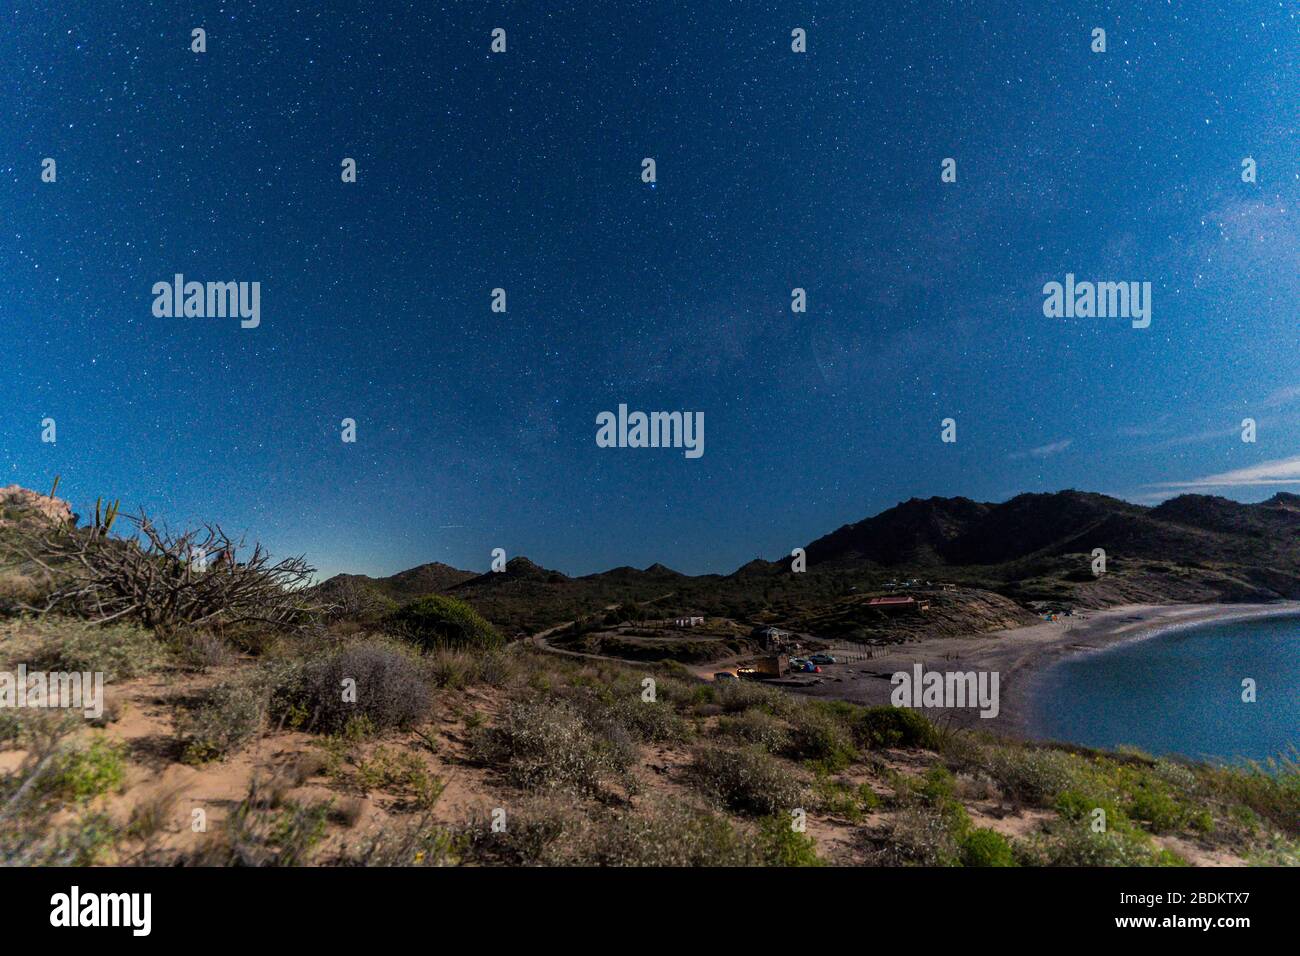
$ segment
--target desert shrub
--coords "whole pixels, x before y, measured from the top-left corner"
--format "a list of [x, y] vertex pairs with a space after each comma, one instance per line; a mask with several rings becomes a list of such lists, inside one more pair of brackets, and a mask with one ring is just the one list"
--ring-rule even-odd
[[932, 749], [936, 743], [934, 729], [930, 722], [918, 711], [906, 708], [888, 707], [868, 708], [859, 716], [853, 728], [854, 736], [859, 746], [870, 749], [919, 747]]
[[1064, 819], [1075, 821], [1089, 821], [1097, 809], [1102, 810], [1109, 825], [1117, 825], [1126, 820], [1125, 813], [1114, 800], [1104, 797], [1098, 797], [1073, 788], [1063, 790], [1055, 796], [1054, 807]]
[[512, 807], [505, 830], [494, 832], [489, 819], [477, 817], [464, 826], [451, 831], [453, 844], [460, 861], [468, 863], [514, 866], [539, 865], [558, 865], [570, 860], [582, 843], [590, 837], [588, 822], [565, 798], [527, 801], [518, 806]]
[[233, 647], [222, 637], [205, 630], [185, 632], [178, 636], [177, 642], [179, 659], [184, 666], [197, 671], [205, 671], [209, 668], [227, 666], [235, 662], [237, 656]]
[[87, 747], [68, 749], [56, 757], [49, 771], [40, 781], [40, 791], [57, 799], [79, 802], [83, 802], [122, 786], [125, 779], [125, 761], [122, 747], [97, 737]]
[[468, 650], [498, 649], [504, 645], [504, 639], [479, 613], [467, 604], [454, 598], [435, 594], [416, 599], [393, 612], [387, 619], [388, 628], [398, 636], [426, 649], [445, 648]]
[[260, 543], [247, 550], [214, 525], [174, 534], [142, 512], [125, 518], [133, 536], [118, 539], [108, 534], [118, 511], [115, 503], [102, 518], [97, 504], [95, 524], [87, 529], [64, 524], [24, 532], [20, 551], [27, 555], [39, 553], [52, 581], [45, 607], [103, 622], [130, 617], [150, 628], [169, 634], [189, 626], [229, 625], [253, 622], [265, 628], [294, 629], [315, 627], [319, 609], [310, 603], [303, 589], [315, 571], [300, 556], [274, 562]]
[[626, 747], [594, 734], [570, 704], [556, 701], [512, 703], [500, 724], [480, 732], [473, 745], [476, 756], [484, 763], [501, 767], [506, 778], [515, 785], [530, 789], [556, 787], [590, 793], [598, 792], [608, 776], [624, 774], [633, 756]]
[[[122, 750], [100, 738], [87, 747], [70, 746], [67, 739], [84, 724], [81, 718], [64, 711], [37, 710], [22, 714], [13, 733], [27, 753], [20, 765], [0, 772], [0, 866], [79, 866], [97, 864], [102, 853], [117, 840], [119, 829], [105, 813], [84, 810], [85, 802], [122, 784], [125, 768]], [[62, 815], [58, 825], [53, 824], [56, 812]]]
[[398, 608], [396, 602], [379, 593], [370, 585], [355, 578], [340, 576], [315, 589], [317, 596], [323, 604], [325, 614], [332, 622], [347, 621], [374, 621]]
[[516, 670], [514, 663], [505, 651], [490, 651], [481, 655], [478, 661], [478, 678], [484, 683], [492, 687], [501, 688], [506, 686], [514, 677]]
[[692, 780], [700, 790], [734, 811], [759, 816], [788, 812], [800, 799], [801, 789], [782, 766], [770, 756], [752, 748], [728, 749], [709, 747], [698, 750], [690, 768]]
[[933, 807], [941, 807], [956, 801], [956, 782], [951, 772], [942, 766], [937, 765], [929, 768], [918, 783], [914, 784], [914, 793], [924, 803]]
[[380, 790], [398, 794], [407, 798], [414, 808], [425, 810], [431, 809], [437, 802], [445, 787], [445, 782], [431, 773], [418, 755], [411, 750], [395, 750], [385, 747], [378, 747], [374, 752], [359, 761], [354, 779], [363, 791]]
[[725, 716], [720, 719], [717, 728], [719, 733], [759, 747], [769, 752], [778, 752], [789, 744], [790, 734], [786, 725], [779, 719], [764, 711], [755, 709], [742, 711], [734, 716]]
[[46, 587], [37, 578], [15, 571], [0, 571], [0, 614], [16, 613], [20, 608], [37, 606], [43, 603], [47, 595]]
[[[421, 662], [406, 650], [380, 642], [364, 642], [345, 646], [323, 659], [306, 662], [275, 689], [274, 714], [289, 725], [324, 733], [340, 733], [353, 718], [364, 718], [375, 731], [410, 728], [426, 717], [432, 705], [432, 695]], [[355, 700], [344, 700], [344, 680], [355, 681]]]
[[188, 763], [197, 764], [224, 757], [236, 751], [260, 732], [265, 725], [269, 706], [270, 689], [259, 674], [223, 682], [211, 688], [177, 716], [176, 727], [183, 749], [182, 759]]
[[961, 841], [961, 861], [964, 866], [973, 867], [1009, 867], [1017, 865], [1011, 847], [1005, 837], [993, 830], [985, 828], [976, 828], [967, 833]]
[[813, 789], [813, 805], [817, 810], [830, 815], [842, 817], [855, 824], [861, 823], [866, 813], [879, 807], [881, 800], [868, 783], [864, 783], [854, 786], [834, 779], [826, 771], [816, 773]]
[[110, 816], [103, 812], [84, 812], [55, 828], [47, 816], [26, 814], [8, 819], [0, 829], [0, 864], [8, 866], [91, 866], [103, 862], [103, 855], [117, 842], [121, 829]]
[[838, 721], [814, 706], [809, 706], [796, 711], [793, 715], [786, 752], [795, 759], [817, 761], [831, 772], [843, 769], [856, 759], [857, 753], [848, 734]]
[[[400, 866], [419, 867], [454, 866], [462, 862], [466, 841], [462, 834], [435, 822], [426, 814], [414, 820], [406, 821], [394, 821], [364, 838], [358, 844], [345, 847], [335, 861], [338, 865], [372, 867], [395, 867]], [[331, 807], [331, 814], [337, 816], [341, 811]]]
[[79, 672], [102, 672], [106, 682], [124, 680], [156, 670], [167, 662], [168, 652], [150, 631], [128, 622], [98, 625], [70, 617], [51, 616], [11, 622], [0, 628], [0, 637], [10, 637], [12, 642], [7, 649], [7, 655], [24, 660], [32, 670]]
[[[656, 695], [658, 699], [668, 702], [680, 708], [685, 708], [704, 703], [712, 703], [718, 690], [712, 685], [704, 683], [687, 673], [679, 675], [672, 673], [672, 669], [665, 669], [665, 673], [654, 675]], [[640, 685], [638, 680], [636, 689], [639, 693]]]
[[1143, 783], [1136, 788], [1126, 808], [1127, 814], [1134, 819], [1145, 823], [1152, 832], [1159, 833], [1169, 832], [1180, 828], [1190, 822], [1191, 814], [1164, 788], [1153, 783]]
[[151, 841], [164, 831], [169, 821], [175, 819], [178, 803], [184, 786], [172, 786], [157, 791], [144, 797], [132, 807], [126, 830], [127, 836], [146, 841]]
[[766, 865], [781, 867], [802, 867], [821, 866], [824, 862], [818, 857], [814, 840], [806, 834], [793, 829], [789, 815], [776, 814], [760, 821], [758, 838], [759, 850], [762, 860]]
[[910, 807], [893, 816], [883, 829], [870, 834], [872, 862], [884, 865], [954, 866], [961, 861], [961, 839], [966, 835], [948, 814], [926, 807]]
[[1208, 791], [1249, 810], [1256, 817], [1267, 821], [1292, 838], [1300, 837], [1300, 762], [1295, 755], [1285, 755], [1262, 764], [1254, 763], [1243, 766], [1220, 766], [1200, 768], [1197, 773]]
[[1050, 805], [1058, 795], [1076, 783], [1080, 760], [1071, 755], [1055, 750], [1026, 747], [1007, 746], [994, 748], [987, 753], [987, 769], [999, 786], [1014, 800], [1041, 806]]
[[639, 807], [634, 811], [612, 812], [593, 820], [583, 829], [571, 861], [582, 865], [676, 867], [737, 866], [751, 865], [762, 860], [762, 851], [756, 840], [734, 827], [726, 818], [703, 809], [676, 802], [661, 801]]
[[474, 656], [466, 651], [448, 648], [438, 648], [429, 652], [426, 658], [430, 679], [436, 687], [454, 690], [461, 690], [471, 685], [475, 679], [477, 666]]
[[787, 714], [793, 707], [795, 702], [787, 695], [757, 683], [744, 681], [719, 685], [715, 687], [716, 700], [723, 708], [726, 713], [736, 713], [759, 709], [775, 715]]
[[268, 792], [260, 781], [254, 779], [245, 798], [192, 861], [201, 865], [220, 866], [300, 866], [306, 864], [325, 835], [331, 810], [329, 803], [309, 805], [290, 801], [273, 806]]
[[679, 742], [688, 738], [691, 732], [690, 725], [664, 701], [646, 702], [638, 696], [622, 696], [592, 714], [593, 722], [605, 723], [612, 722], [625, 727], [639, 742]]
[[1158, 849], [1144, 833], [1130, 828], [1111, 828], [1097, 833], [1086, 823], [1063, 823], [1046, 834], [1039, 834], [1016, 845], [1018, 862], [1029, 865], [1121, 867], [1182, 865], [1184, 861], [1168, 851]]

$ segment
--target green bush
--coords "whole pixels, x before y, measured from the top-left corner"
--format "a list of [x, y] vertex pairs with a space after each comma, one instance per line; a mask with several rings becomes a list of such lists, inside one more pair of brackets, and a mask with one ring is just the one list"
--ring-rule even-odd
[[784, 867], [804, 867], [821, 866], [824, 862], [818, 857], [814, 840], [805, 833], [798, 832], [793, 829], [790, 815], [775, 814], [759, 822], [759, 848], [765, 865]]
[[959, 824], [955, 824], [951, 815], [923, 807], [911, 807], [903, 810], [890, 819], [881, 833], [873, 838], [876, 846], [873, 862], [882, 865], [956, 866], [961, 861], [960, 841], [965, 835]]
[[1025, 848], [1022, 862], [1032, 865], [1115, 867], [1120, 866], [1158, 866], [1183, 865], [1184, 861], [1168, 851], [1156, 848], [1147, 835], [1138, 830], [1127, 828], [1112, 828], [1100, 833], [1094, 832], [1087, 823], [1065, 823], [1046, 836], [1036, 836]]
[[794, 712], [786, 751], [793, 758], [806, 761], [817, 761], [826, 769], [833, 772], [843, 769], [853, 762], [858, 756], [846, 730], [832, 717], [811, 705]]
[[1152, 832], [1159, 833], [1169, 832], [1180, 828], [1190, 820], [1191, 814], [1163, 788], [1147, 782], [1135, 789], [1126, 811], [1129, 816], [1148, 825]]
[[495, 649], [504, 645], [504, 638], [476, 611], [466, 603], [443, 595], [428, 595], [410, 602], [389, 616], [387, 620], [389, 628], [393, 633], [426, 649], [443, 648], [471, 650]]
[[50, 771], [41, 781], [41, 792], [62, 799], [83, 802], [122, 786], [125, 779], [125, 762], [122, 748], [98, 737], [85, 748], [68, 750], [56, 757]]
[[785, 724], [777, 718], [762, 710], [747, 710], [733, 716], [723, 716], [719, 721], [717, 729], [720, 734], [733, 737], [744, 742], [754, 744], [769, 752], [778, 752], [790, 744], [790, 733]]
[[1011, 846], [1002, 835], [991, 829], [977, 828], [967, 833], [961, 842], [961, 856], [963, 865], [970, 867], [1010, 867], [1016, 865]]
[[934, 726], [918, 711], [906, 708], [888, 707], [869, 708], [859, 717], [854, 727], [854, 735], [860, 746], [870, 749], [919, 747], [932, 749], [937, 743]]
[[[995, 748], [987, 752], [987, 770], [1003, 790], [1015, 800], [1039, 806], [1051, 806], [1061, 793], [1077, 785], [1083, 765], [1081, 759], [1060, 751], [1027, 747], [1008, 746]], [[1090, 794], [1085, 794], [1085, 799], [1096, 799]]]

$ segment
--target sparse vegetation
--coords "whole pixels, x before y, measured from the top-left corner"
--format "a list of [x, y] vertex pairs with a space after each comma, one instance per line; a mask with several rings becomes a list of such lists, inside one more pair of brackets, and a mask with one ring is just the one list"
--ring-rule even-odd
[[[133, 612], [102, 625], [100, 609], [69, 599], [62, 615], [0, 617], [0, 657], [43, 669], [104, 671], [137, 725], [126, 735], [110, 716], [100, 728], [69, 712], [0, 711], [0, 750], [8, 751], [0, 779], [0, 864], [54, 863], [725, 866], [855, 864], [975, 866], [1048, 865], [1179, 865], [1186, 862], [1296, 863], [1300, 858], [1300, 768], [1292, 756], [1261, 766], [1229, 767], [1005, 740], [934, 724], [914, 710], [813, 700], [760, 684], [703, 682], [682, 665], [568, 658], [505, 639], [467, 604], [441, 594], [421, 598], [395, 612], [363, 583], [350, 611], [335, 609], [323, 630], [297, 628], [303, 595], [285, 594], [294, 613], [266, 624], [237, 614], [196, 628]], [[654, 589], [609, 611], [589, 594], [578, 641], [616, 627], [629, 642], [660, 640], [665, 570]], [[221, 773], [248, 787], [242, 801], [201, 803], [213, 816], [206, 836], [186, 826], [198, 791]], [[552, 573], [514, 561], [501, 586], [522, 604], [533, 588], [567, 589]], [[108, 537], [106, 511], [92, 529], [56, 532], [93, 537], [101, 548], [151, 548]], [[432, 569], [459, 590], [476, 593], [453, 569]], [[780, 582], [755, 611], [768, 615], [786, 587]], [[164, 785], [169, 760], [192, 764]], [[832, 596], [846, 616], [856, 596]], [[742, 594], [730, 590], [731, 612], [740, 613]], [[682, 608], [708, 607], [691, 593]], [[557, 602], [526, 614], [556, 614]], [[782, 615], [814, 614], [811, 604]]]

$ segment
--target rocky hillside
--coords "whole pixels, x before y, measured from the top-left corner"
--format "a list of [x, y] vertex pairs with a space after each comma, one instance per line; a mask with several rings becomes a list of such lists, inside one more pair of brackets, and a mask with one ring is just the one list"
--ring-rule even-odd
[[0, 488], [0, 528], [43, 522], [72, 521], [73, 513], [69, 504], [64, 500], [27, 489], [15, 484]]
[[[1051, 494], [1023, 494], [999, 504], [956, 498], [913, 499], [808, 543], [808, 573], [791, 574], [789, 559], [750, 561], [729, 575], [688, 576], [659, 564], [643, 569], [627, 567], [575, 578], [518, 556], [502, 572], [478, 574], [438, 564], [423, 565], [390, 577], [339, 576], [322, 586], [325, 591], [345, 581], [360, 581], [388, 600], [400, 602], [428, 592], [450, 593], [467, 601], [509, 634], [528, 633], [614, 605], [650, 603], [655, 614], [699, 613], [863, 635], [880, 629], [861, 599], [910, 578], [962, 586], [960, 599], [937, 602], [936, 609], [954, 604], [942, 628], [980, 631], [1021, 622], [1033, 602], [1086, 607], [1133, 603], [1252, 601], [1300, 598], [1300, 496], [1283, 494], [1254, 505], [1211, 496], [1185, 495], [1150, 508], [1095, 493], [1064, 491]], [[1091, 573], [1091, 553], [1097, 547], [1107, 552], [1107, 572], [1099, 578]]]

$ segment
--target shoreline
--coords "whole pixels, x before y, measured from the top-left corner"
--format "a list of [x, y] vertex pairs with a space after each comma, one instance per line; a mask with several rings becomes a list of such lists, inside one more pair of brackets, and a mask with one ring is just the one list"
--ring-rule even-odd
[[841, 699], [870, 706], [888, 705], [893, 687], [888, 678], [896, 671], [910, 671], [918, 662], [928, 671], [999, 671], [999, 714], [983, 720], [975, 709], [921, 708], [928, 717], [1023, 740], [1043, 740], [1029, 725], [1029, 707], [1038, 679], [1050, 666], [1069, 656], [1088, 653], [1203, 624], [1270, 616], [1300, 615], [1300, 600], [1261, 604], [1138, 604], [1078, 612], [1070, 618], [970, 636], [940, 638], [911, 644], [874, 648], [875, 658], [866, 661], [833, 666], [825, 683], [794, 689], [798, 693], [821, 698]]

